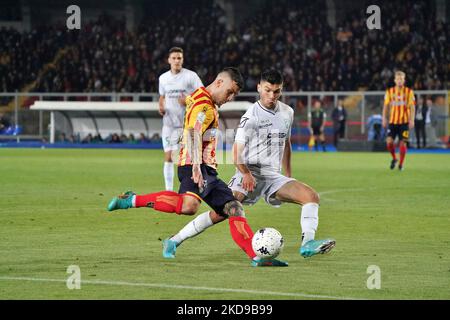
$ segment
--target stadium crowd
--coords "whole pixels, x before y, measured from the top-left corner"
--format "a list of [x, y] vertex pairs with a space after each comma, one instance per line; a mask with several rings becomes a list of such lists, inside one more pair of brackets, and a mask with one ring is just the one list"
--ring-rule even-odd
[[282, 0], [277, 6], [267, 5], [242, 22], [236, 30], [227, 30], [225, 12], [211, 1], [202, 6], [180, 5], [165, 14], [146, 16], [135, 32], [127, 32], [124, 19], [103, 15], [96, 21], [84, 24], [82, 31], [67, 31], [64, 26], [58, 27], [42, 26], [29, 33], [20, 33], [11, 29], [0, 29], [0, 91], [12, 92], [32, 82], [35, 92], [157, 92], [158, 76], [167, 69], [166, 54], [169, 47], [176, 45], [185, 48], [185, 66], [197, 72], [205, 84], [209, 83], [218, 70], [226, 65], [238, 66], [246, 78], [246, 90], [253, 91], [262, 68], [273, 67], [283, 70], [286, 81], [285, 87], [287, 91], [344, 91], [365, 88], [372, 90], [384, 90], [392, 80], [394, 68], [400, 68], [408, 74], [407, 83], [417, 89], [446, 89], [449, 84], [450, 54], [447, 49], [450, 33], [449, 25], [441, 22], [436, 22], [436, 14], [428, 1], [403, 2], [400, 7], [398, 2], [382, 1], [378, 4], [383, 8], [382, 30], [366, 30], [366, 12], [352, 12], [334, 29], [328, 26], [324, 1], [310, 2], [306, 5], [302, 2]]
[[161, 139], [160, 134], [156, 133], [151, 137], [147, 137], [144, 133], [140, 133], [138, 137], [131, 133], [128, 136], [124, 134], [112, 133], [103, 138], [101, 134], [93, 135], [90, 133], [81, 139], [80, 134], [72, 134], [68, 136], [63, 132], [58, 135], [57, 142], [62, 143], [89, 144], [102, 143], [119, 144], [137, 144], [160, 143]]

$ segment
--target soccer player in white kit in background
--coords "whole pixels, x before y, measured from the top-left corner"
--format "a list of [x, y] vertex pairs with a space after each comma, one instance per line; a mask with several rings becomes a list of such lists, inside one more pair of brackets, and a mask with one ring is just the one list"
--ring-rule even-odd
[[173, 191], [174, 166], [172, 156], [172, 152], [177, 151], [179, 139], [182, 134], [182, 130], [186, 103], [184, 98], [198, 88], [203, 86], [202, 82], [197, 74], [192, 71], [182, 67], [184, 59], [183, 54], [183, 49], [178, 47], [174, 47], [169, 50], [168, 62], [170, 66], [170, 70], [162, 74], [159, 78], [159, 112], [163, 119], [162, 135], [161, 133], [164, 152], [164, 170], [165, 188], [169, 191]]
[[[237, 131], [233, 148], [233, 157], [236, 168], [236, 173], [231, 179], [229, 185], [236, 199], [244, 204], [253, 205], [262, 197], [270, 205], [278, 207], [284, 202], [300, 204], [301, 208], [301, 215], [300, 220], [302, 241], [299, 252], [305, 258], [321, 253], [329, 252], [335, 245], [335, 239], [314, 240], [318, 224], [319, 194], [309, 186], [291, 177], [291, 149], [290, 134], [295, 112], [291, 107], [279, 101], [282, 93], [283, 78], [280, 72], [274, 70], [270, 70], [262, 73], [258, 89], [260, 100], [253, 104], [242, 117]], [[201, 214], [189, 223], [177, 234], [163, 241], [163, 257], [168, 258], [174, 258], [177, 247], [185, 240], [199, 234], [209, 227], [226, 219], [213, 211], [209, 211]], [[283, 168], [285, 175], [280, 174]]]

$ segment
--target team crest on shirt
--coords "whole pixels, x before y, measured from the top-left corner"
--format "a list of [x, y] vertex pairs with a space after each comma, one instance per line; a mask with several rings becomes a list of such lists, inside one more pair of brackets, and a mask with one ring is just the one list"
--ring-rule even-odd
[[288, 129], [290, 125], [290, 120], [288, 119], [284, 119], [285, 128]]

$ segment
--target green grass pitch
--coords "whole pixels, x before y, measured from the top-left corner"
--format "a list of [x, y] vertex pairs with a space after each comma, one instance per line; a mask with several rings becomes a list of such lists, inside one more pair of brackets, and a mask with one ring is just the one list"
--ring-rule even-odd
[[[147, 209], [138, 209], [108, 213], [106, 207], [109, 200], [118, 193], [131, 189], [139, 194], [163, 190], [162, 163], [162, 150], [106, 150], [0, 149], [0, 299], [336, 299], [450, 299], [450, 159], [448, 155], [408, 154], [405, 164], [405, 171], [389, 170], [389, 155], [385, 153], [293, 153], [293, 176], [313, 187], [321, 194], [319, 226], [316, 238], [334, 237], [338, 243], [331, 253], [304, 260], [298, 253], [300, 240], [299, 207], [288, 203], [277, 209], [270, 207], [262, 201], [252, 207], [247, 207], [247, 216], [253, 229], [269, 226], [278, 229], [285, 238], [285, 247], [280, 258], [289, 262], [288, 268], [252, 268], [244, 253], [231, 240], [227, 222], [218, 225], [180, 246], [175, 260], [162, 259], [160, 240], [176, 232], [189, 221], [191, 217], [160, 213]], [[81, 274], [81, 290], [69, 290], [65, 282], [70, 276], [66, 269], [71, 265], [79, 266]], [[374, 265], [380, 268], [381, 288], [369, 290], [366, 285], [369, 278], [368, 267]], [[219, 176], [227, 182], [234, 171], [233, 165], [220, 165]]]

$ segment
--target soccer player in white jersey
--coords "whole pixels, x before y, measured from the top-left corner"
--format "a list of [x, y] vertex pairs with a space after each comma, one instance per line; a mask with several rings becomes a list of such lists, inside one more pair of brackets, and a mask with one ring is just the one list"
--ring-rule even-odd
[[[269, 70], [262, 73], [258, 89], [260, 100], [253, 104], [242, 117], [237, 131], [233, 148], [233, 159], [237, 169], [229, 184], [236, 199], [245, 204], [251, 205], [256, 203], [262, 196], [269, 205], [279, 206], [284, 202], [300, 204], [301, 208], [300, 223], [302, 231], [302, 243], [298, 252], [305, 258], [321, 253], [329, 252], [335, 245], [335, 239], [314, 240], [318, 224], [319, 194], [309, 186], [291, 177], [291, 150], [290, 134], [294, 116], [294, 109], [279, 101], [282, 93], [283, 79], [281, 73], [275, 70]], [[189, 223], [177, 234], [163, 241], [163, 257], [168, 258], [174, 258], [177, 247], [185, 240], [199, 234], [209, 227], [226, 219], [212, 211], [208, 211], [201, 214]], [[280, 174], [283, 168], [285, 175]]]
[[162, 138], [164, 153], [164, 170], [165, 188], [169, 191], [173, 190], [174, 169], [172, 153], [178, 149], [178, 144], [182, 131], [186, 103], [184, 98], [200, 87], [204, 87], [198, 75], [194, 72], [183, 67], [183, 49], [178, 47], [174, 47], [169, 50], [168, 62], [170, 66], [170, 70], [162, 74], [159, 78], [159, 112], [163, 117]]

